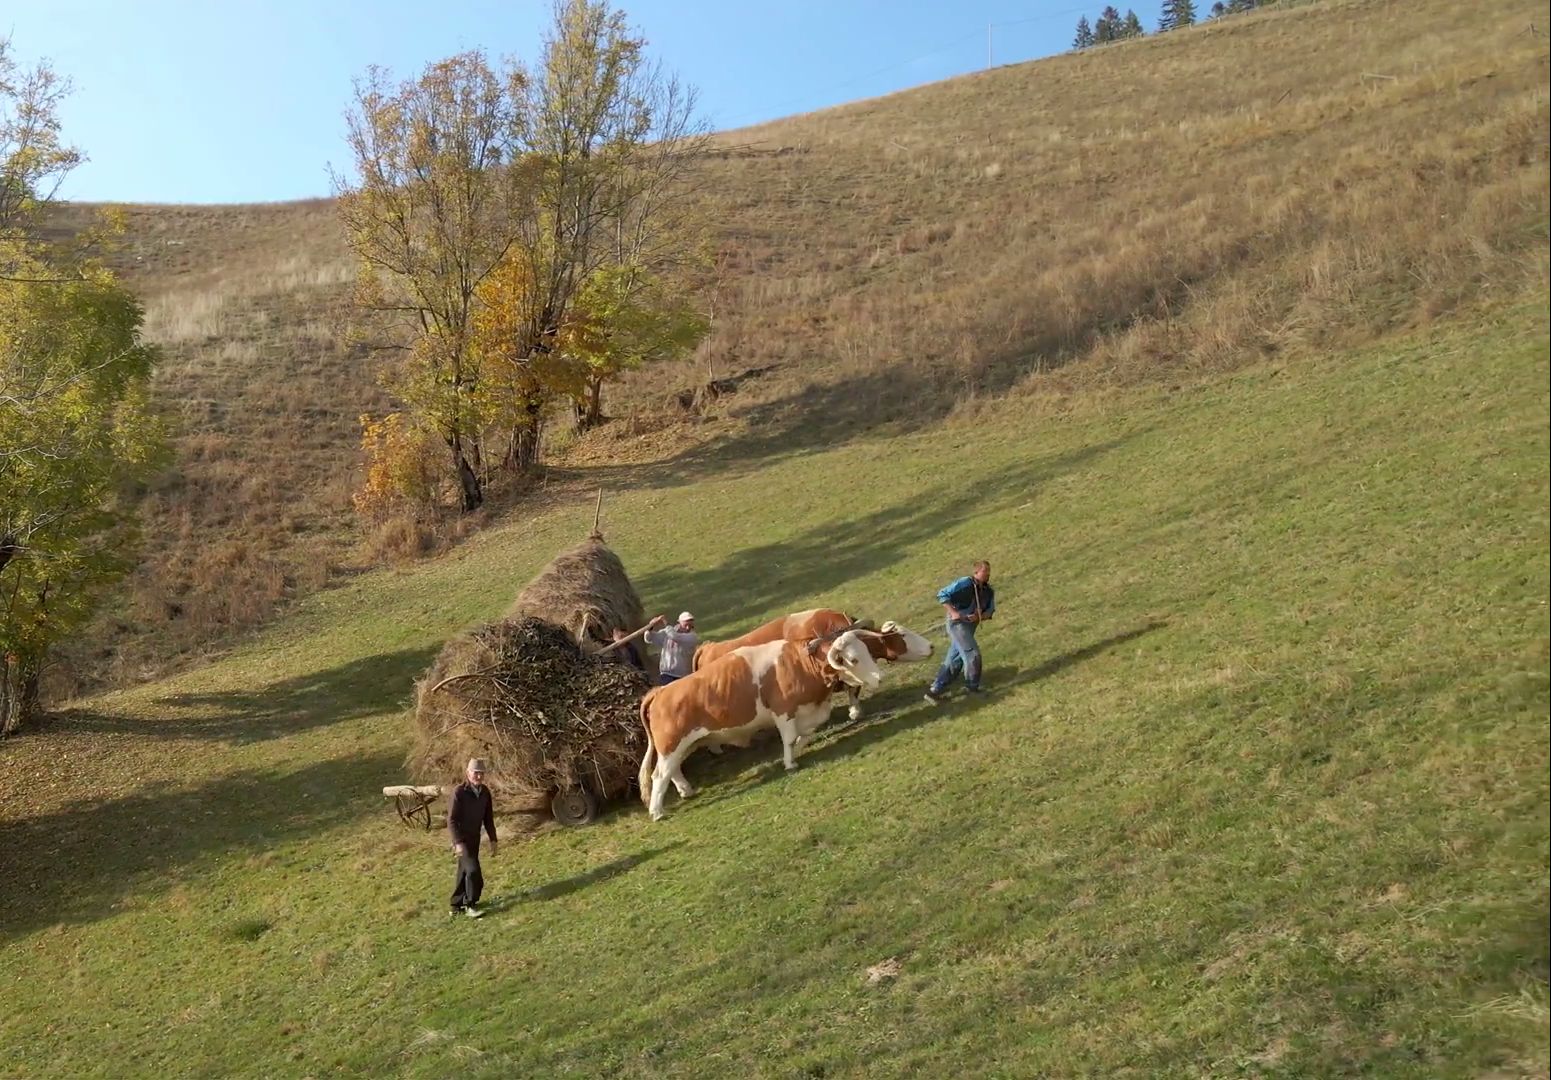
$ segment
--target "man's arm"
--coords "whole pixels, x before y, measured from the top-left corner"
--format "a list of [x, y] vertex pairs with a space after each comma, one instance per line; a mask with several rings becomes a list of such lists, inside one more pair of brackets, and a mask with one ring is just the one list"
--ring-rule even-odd
[[456, 828], [460, 798], [463, 794], [462, 785], [455, 786], [449, 802], [447, 818], [448, 832], [454, 851], [459, 854], [464, 854], [464, 847], [457, 835]]
[[497, 841], [497, 837], [493, 814], [493, 796], [487, 787], [487, 796], [484, 802], [484, 813], [483, 826], [491, 842], [493, 851]]
[[958, 579], [938, 591], [937, 599], [944, 607], [948, 614], [950, 621], [956, 622], [965, 620], [964, 614], [956, 608], [952, 602], [955, 596], [970, 579], [966, 577]]

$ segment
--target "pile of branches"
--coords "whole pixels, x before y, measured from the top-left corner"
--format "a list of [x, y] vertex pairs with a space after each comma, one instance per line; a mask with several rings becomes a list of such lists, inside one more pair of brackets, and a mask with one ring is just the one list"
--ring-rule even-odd
[[408, 767], [418, 783], [456, 784], [469, 757], [485, 757], [491, 766], [486, 779], [503, 809], [544, 812], [553, 793], [581, 785], [602, 801], [627, 794], [646, 746], [638, 706], [651, 683], [644, 673], [609, 656], [601, 658], [584, 652], [566, 630], [533, 616], [496, 621], [451, 639], [418, 685], [415, 718], [417, 740]]

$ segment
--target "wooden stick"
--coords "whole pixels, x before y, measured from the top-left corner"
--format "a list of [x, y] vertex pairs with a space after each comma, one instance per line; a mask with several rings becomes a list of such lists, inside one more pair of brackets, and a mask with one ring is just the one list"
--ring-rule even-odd
[[624, 637], [604, 646], [592, 655], [599, 656], [631, 641], [642, 635], [651, 628], [651, 622]]
[[471, 672], [449, 676], [440, 681], [424, 693], [428, 695], [448, 684], [462, 679], [487, 676], [497, 671], [499, 667], [492, 667]]
[[601, 510], [603, 499], [604, 490], [600, 487], [598, 492], [593, 529], [593, 533], [598, 533], [601, 520]]

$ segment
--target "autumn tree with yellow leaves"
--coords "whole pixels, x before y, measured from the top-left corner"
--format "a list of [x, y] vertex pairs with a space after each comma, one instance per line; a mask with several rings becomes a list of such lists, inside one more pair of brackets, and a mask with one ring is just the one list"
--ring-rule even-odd
[[[645, 58], [644, 41], [629, 30], [624, 14], [601, 0], [560, 0], [538, 69], [507, 65], [498, 71], [477, 51], [429, 66], [418, 79], [395, 85], [376, 68], [359, 85], [349, 129], [355, 173], [337, 181], [344, 225], [361, 265], [360, 305], [383, 338], [373, 343], [396, 354], [384, 377], [409, 421], [435, 434], [446, 445], [465, 511], [481, 505], [484, 480], [497, 469], [525, 472], [538, 463], [544, 422], [560, 400], [597, 400], [602, 379], [694, 335], [670, 335], [643, 352], [630, 329], [602, 332], [610, 318], [598, 284], [624, 277], [643, 284], [625, 295], [643, 310], [677, 311], [686, 303], [668, 282], [683, 282], [703, 246], [690, 201], [689, 165], [705, 140], [692, 92]], [[592, 311], [576, 307], [590, 287]], [[605, 362], [605, 341], [620, 346]]]

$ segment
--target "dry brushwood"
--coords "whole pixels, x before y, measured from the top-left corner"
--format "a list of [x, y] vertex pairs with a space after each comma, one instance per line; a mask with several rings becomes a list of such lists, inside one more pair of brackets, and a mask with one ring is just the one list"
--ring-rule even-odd
[[645, 747], [638, 706], [650, 685], [647, 676], [634, 667], [585, 654], [563, 628], [533, 617], [493, 622], [449, 641], [418, 687], [415, 719], [418, 741], [408, 764], [417, 783], [453, 783], [470, 757], [487, 757], [492, 767], [487, 779], [504, 808], [542, 813], [552, 793], [581, 785], [603, 800], [626, 795]]

